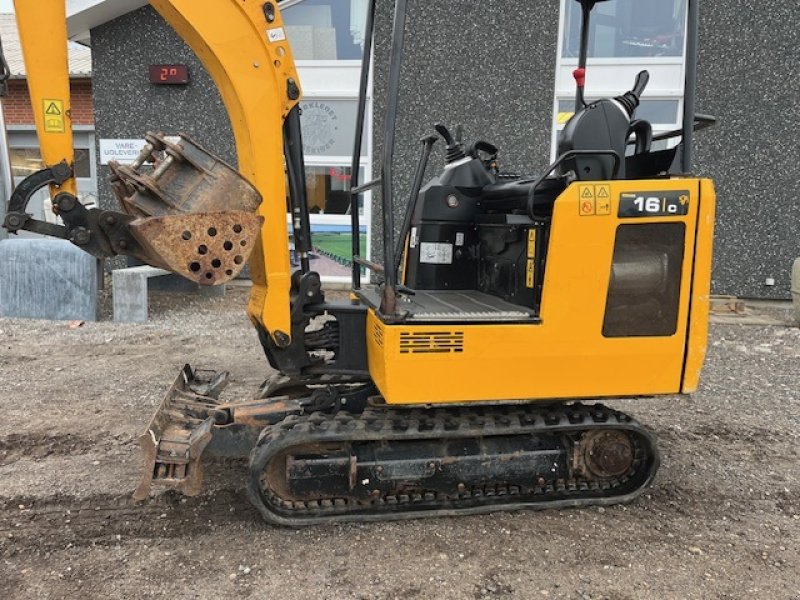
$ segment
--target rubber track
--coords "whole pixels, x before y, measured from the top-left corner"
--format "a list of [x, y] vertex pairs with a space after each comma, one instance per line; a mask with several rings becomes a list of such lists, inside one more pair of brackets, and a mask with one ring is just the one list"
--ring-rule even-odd
[[[528, 405], [446, 409], [370, 409], [360, 414], [340, 413], [334, 416], [328, 414], [292, 415], [275, 425], [265, 428], [251, 454], [248, 481], [248, 496], [265, 520], [273, 524], [295, 527], [341, 521], [365, 522], [439, 516], [451, 516], [525, 509], [552, 509], [623, 503], [633, 500], [652, 482], [660, 462], [655, 440], [650, 433], [628, 415], [601, 405], [576, 404], [545, 408]], [[619, 479], [598, 482], [579, 479], [554, 480], [522, 489], [517, 486], [492, 486], [448, 494], [434, 493], [386, 496], [366, 501], [344, 498], [302, 502], [283, 501], [270, 491], [262, 489], [262, 474], [271, 459], [290, 447], [310, 444], [394, 440], [437, 439], [507, 435], [526, 435], [552, 433], [575, 433], [608, 429], [632, 432], [635, 452], [633, 468]]]

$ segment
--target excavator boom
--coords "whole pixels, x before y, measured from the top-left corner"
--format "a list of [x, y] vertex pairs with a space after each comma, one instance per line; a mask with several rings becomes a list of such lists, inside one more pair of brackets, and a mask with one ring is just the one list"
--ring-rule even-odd
[[[225, 164], [184, 134], [175, 138], [150, 133], [143, 151], [131, 166], [111, 163], [112, 185], [123, 212], [84, 208], [77, 198], [73, 167], [74, 160], [70, 110], [65, 3], [61, 0], [43, 0], [39, 2], [16, 1], [16, 12], [38, 134], [46, 167], [19, 186], [11, 201], [4, 226], [12, 232], [24, 230], [65, 238], [98, 257], [128, 255], [153, 266], [165, 268], [203, 285], [223, 284], [237, 276], [249, 259], [254, 286], [247, 312], [256, 325], [283, 347], [291, 342], [290, 294], [291, 278], [285, 214], [287, 193], [284, 160], [285, 133], [297, 132], [291, 148], [299, 147], [299, 102], [301, 91], [292, 55], [276, 2], [255, 3], [244, 0], [152, 0], [153, 6], [196, 53], [216, 83], [229, 114], [237, 147], [238, 169]], [[25, 211], [32, 194], [49, 185], [53, 209], [65, 224], [57, 225], [35, 220]], [[290, 181], [301, 182], [302, 160], [292, 151]], [[308, 239], [307, 231], [298, 231], [296, 237]]]

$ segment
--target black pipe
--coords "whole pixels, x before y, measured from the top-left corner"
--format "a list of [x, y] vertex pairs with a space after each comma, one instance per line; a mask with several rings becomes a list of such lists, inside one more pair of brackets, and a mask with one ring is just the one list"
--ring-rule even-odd
[[395, 133], [399, 100], [401, 71], [407, 6], [407, 0], [396, 0], [395, 4], [387, 97], [387, 108], [384, 121], [383, 152], [381, 171], [382, 206], [383, 214], [383, 241], [385, 276], [383, 295], [380, 311], [386, 315], [394, 315], [396, 308], [396, 272], [390, 267], [394, 264], [393, 249], [394, 224], [393, 205], [393, 162], [395, 142]]
[[312, 248], [309, 211], [308, 210], [305, 167], [302, 144], [302, 136], [299, 105], [295, 105], [288, 114], [284, 122], [284, 149], [292, 212], [292, 221], [295, 251], [300, 258], [302, 272], [307, 273], [310, 269], [309, 255]]
[[[588, 50], [590, 27], [590, 16], [596, 0], [580, 0], [582, 15], [582, 22], [580, 36], [580, 46], [578, 64], [578, 68], [585, 71], [588, 59]], [[581, 84], [576, 82], [576, 93], [575, 112], [586, 106], [584, 95], [584, 88]]]
[[696, 102], [696, 86], [698, 59], [699, 13], [699, 0], [688, 0], [687, 44], [686, 51], [683, 127], [681, 166], [683, 173], [689, 174], [692, 169], [694, 129]]
[[436, 142], [438, 138], [435, 136], [428, 136], [421, 139], [422, 147], [421, 154], [416, 169], [412, 187], [399, 237], [396, 242], [393, 268], [399, 279], [399, 271], [407, 236], [409, 235], [413, 214], [424, 179], [425, 173], [433, 146]]
[[[359, 194], [355, 191], [359, 184], [360, 163], [362, 154], [364, 126], [366, 117], [366, 106], [374, 33], [374, 24], [376, 0], [369, 0], [361, 67], [359, 93], [354, 148], [351, 166], [350, 191], [351, 195], [350, 202], [352, 240], [351, 247], [353, 257], [359, 257], [361, 252], [360, 238]], [[354, 259], [352, 267], [352, 288], [357, 291], [361, 286], [361, 267]]]

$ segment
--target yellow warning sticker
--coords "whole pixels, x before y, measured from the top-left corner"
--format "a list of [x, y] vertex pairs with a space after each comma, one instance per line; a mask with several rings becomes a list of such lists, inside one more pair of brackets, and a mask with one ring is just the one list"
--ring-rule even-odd
[[527, 254], [527, 258], [531, 259], [535, 258], [536, 250], [536, 229], [530, 229], [528, 235]]
[[612, 214], [611, 193], [611, 186], [608, 184], [599, 184], [595, 185], [581, 185], [579, 189], [579, 212], [580, 216], [608, 216]]
[[65, 126], [65, 118], [64, 101], [51, 99], [43, 99], [44, 127], [45, 132], [50, 133], [64, 133], [66, 129]]
[[535, 262], [532, 258], [527, 261], [526, 280], [526, 287], [533, 288], [535, 284]]

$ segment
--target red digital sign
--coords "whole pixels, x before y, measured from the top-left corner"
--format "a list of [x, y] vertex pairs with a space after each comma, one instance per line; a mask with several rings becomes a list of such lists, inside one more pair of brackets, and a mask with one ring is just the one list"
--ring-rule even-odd
[[151, 83], [165, 85], [186, 85], [189, 81], [188, 69], [186, 65], [176, 64], [149, 65], [149, 78]]

